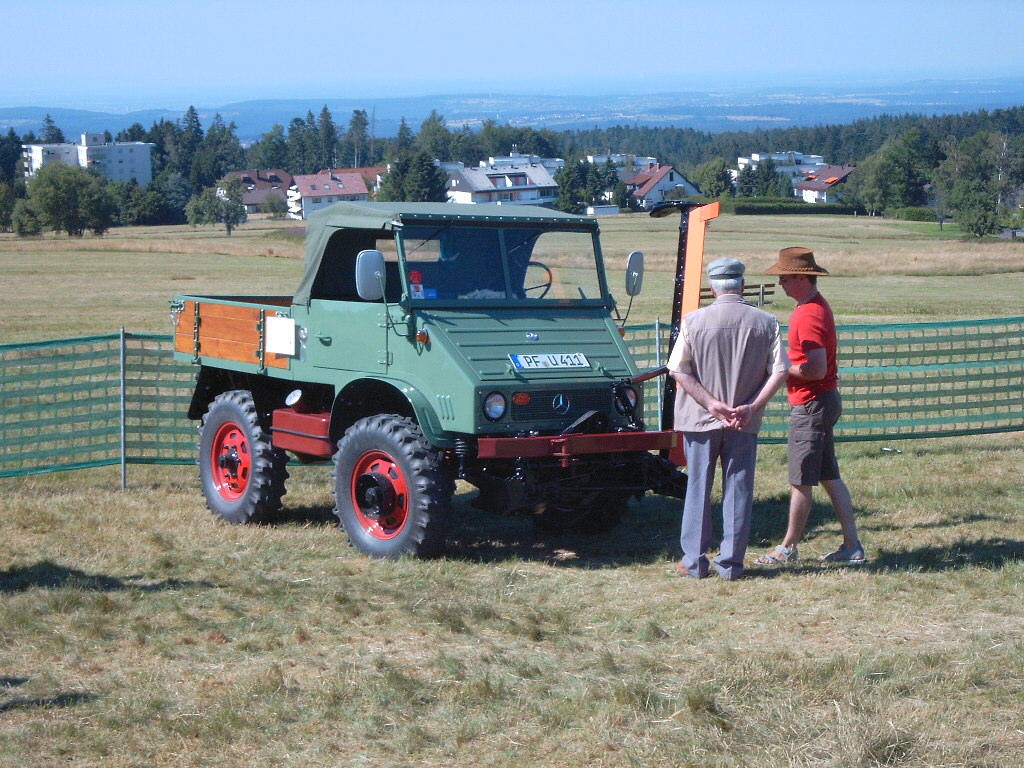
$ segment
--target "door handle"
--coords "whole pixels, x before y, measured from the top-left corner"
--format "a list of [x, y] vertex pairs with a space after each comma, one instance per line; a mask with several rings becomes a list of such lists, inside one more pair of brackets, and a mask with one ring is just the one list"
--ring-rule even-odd
[[330, 346], [332, 342], [332, 337], [328, 335], [324, 335], [318, 331], [316, 337], [322, 344]]

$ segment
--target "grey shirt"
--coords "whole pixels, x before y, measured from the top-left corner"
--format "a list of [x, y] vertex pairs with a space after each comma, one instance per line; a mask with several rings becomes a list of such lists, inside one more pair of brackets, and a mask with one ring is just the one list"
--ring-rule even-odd
[[[722, 294], [713, 304], [690, 313], [684, 318], [681, 330], [667, 364], [671, 370], [692, 375], [715, 398], [731, 406], [747, 404], [754, 400], [768, 378], [774, 373], [786, 370], [787, 364], [782, 349], [778, 322], [771, 314], [746, 303], [739, 294]], [[707, 431], [723, 428], [723, 424], [684, 392], [683, 387], [677, 387], [674, 415], [676, 431]], [[763, 410], [753, 415], [742, 431], [756, 434], [761, 426]]]

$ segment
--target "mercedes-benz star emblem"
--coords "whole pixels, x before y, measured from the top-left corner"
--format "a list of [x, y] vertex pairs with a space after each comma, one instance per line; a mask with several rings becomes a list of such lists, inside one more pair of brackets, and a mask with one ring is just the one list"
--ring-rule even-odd
[[563, 393], [560, 393], [553, 398], [552, 403], [553, 410], [560, 415], [564, 415], [568, 413], [570, 409], [570, 401], [568, 396]]

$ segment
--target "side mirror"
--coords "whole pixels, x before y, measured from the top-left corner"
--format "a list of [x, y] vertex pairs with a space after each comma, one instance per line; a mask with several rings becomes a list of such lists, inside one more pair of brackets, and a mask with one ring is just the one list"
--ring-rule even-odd
[[378, 301], [385, 295], [385, 286], [386, 278], [384, 254], [378, 250], [363, 250], [357, 256], [355, 268], [356, 286], [357, 292], [360, 298], [366, 301]]
[[633, 251], [628, 256], [626, 270], [626, 281], [625, 286], [627, 295], [631, 296], [636, 296], [641, 292], [642, 286], [644, 266], [644, 254], [639, 251]]

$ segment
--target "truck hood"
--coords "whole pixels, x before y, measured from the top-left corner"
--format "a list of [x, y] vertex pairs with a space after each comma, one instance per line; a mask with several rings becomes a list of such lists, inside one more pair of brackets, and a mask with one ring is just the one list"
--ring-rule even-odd
[[[616, 326], [603, 308], [562, 310], [546, 310], [544, 316], [517, 309], [430, 311], [418, 313], [434, 344], [445, 344], [458, 361], [471, 370], [481, 382], [517, 380], [522, 382], [577, 381], [606, 381], [610, 378], [622, 378], [636, 373]], [[552, 362], [579, 363], [579, 356], [585, 357], [587, 365], [583, 367], [517, 367], [510, 356], [546, 359]]]

